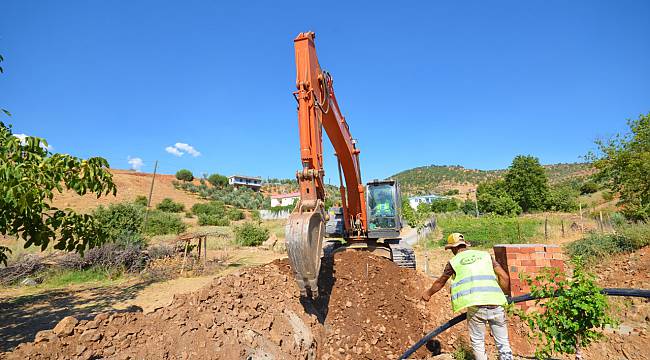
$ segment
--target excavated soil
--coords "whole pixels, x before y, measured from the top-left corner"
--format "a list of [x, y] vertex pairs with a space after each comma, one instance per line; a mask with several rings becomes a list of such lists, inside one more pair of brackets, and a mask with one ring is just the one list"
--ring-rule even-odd
[[[327, 359], [395, 359], [427, 332], [449, 320], [452, 316], [447, 291], [443, 290], [425, 304], [419, 298], [422, 292], [432, 281], [414, 270], [400, 268], [388, 260], [358, 251], [347, 251], [324, 260], [319, 285], [321, 292], [315, 301], [301, 300], [286, 260], [277, 260], [269, 264], [241, 271], [216, 280], [197, 292], [175, 297], [171, 304], [145, 314], [141, 312], [100, 314], [90, 321], [65, 318], [53, 329], [39, 332], [34, 342], [19, 345], [12, 353], [0, 354], [0, 358], [15, 359], [93, 359], [97, 358], [116, 359]], [[465, 325], [452, 328], [418, 351], [414, 358], [429, 358], [436, 354], [452, 352], [461, 342], [467, 342]], [[511, 342], [516, 353], [527, 355], [534, 351], [527, 337], [525, 327], [514, 319], [510, 326]], [[628, 351], [627, 359], [643, 359], [642, 347], [639, 352]], [[602, 354], [626, 354], [623, 350], [604, 351], [597, 345]], [[492, 338], [487, 340], [489, 354], [495, 355]], [[635, 337], [647, 340], [647, 333], [642, 332]], [[613, 334], [609, 336], [615, 343], [620, 336]], [[612, 348], [607, 341], [602, 347]], [[589, 351], [598, 359], [597, 351]]]

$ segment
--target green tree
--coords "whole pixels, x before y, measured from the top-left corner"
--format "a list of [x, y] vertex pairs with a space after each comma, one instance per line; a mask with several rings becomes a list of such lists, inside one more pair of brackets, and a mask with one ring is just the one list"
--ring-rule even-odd
[[536, 352], [536, 358], [549, 359], [554, 353], [569, 354], [576, 354], [576, 359], [581, 359], [581, 350], [604, 336], [600, 330], [606, 325], [615, 323], [608, 313], [609, 306], [605, 295], [601, 293], [602, 289], [596, 285], [594, 275], [587, 272], [580, 258], [575, 258], [573, 276], [569, 279], [557, 269], [553, 269], [533, 279], [526, 279], [531, 289], [531, 296], [538, 298], [548, 298], [544, 300], [536, 300], [539, 311], [528, 314], [519, 314], [528, 324], [531, 330], [541, 343]]
[[522, 210], [525, 212], [544, 209], [545, 200], [548, 192], [548, 179], [545, 171], [539, 162], [538, 157], [518, 155], [514, 158], [512, 163], [504, 177], [506, 191], [514, 201], [518, 203]]
[[493, 180], [495, 181], [482, 182], [477, 188], [477, 200], [480, 213], [490, 213], [500, 215], [509, 215], [511, 216], [520, 214], [523, 210], [520, 206], [510, 195], [507, 191], [506, 185], [504, 180]]
[[630, 219], [646, 221], [650, 220], [650, 113], [644, 115], [640, 115], [638, 119], [628, 121], [629, 133], [622, 135], [618, 135], [608, 140], [597, 140], [598, 152], [588, 154], [587, 158], [592, 161], [597, 170], [596, 179], [604, 183], [606, 187], [614, 193], [620, 194], [619, 204], [623, 206], [623, 214]]
[[430, 207], [431, 211], [435, 213], [442, 213], [455, 211], [459, 209], [459, 206], [455, 199], [451, 198], [439, 198], [441, 199], [436, 199], [431, 202]]
[[228, 185], [228, 178], [225, 176], [215, 173], [211, 174], [208, 178], [208, 182], [214, 186], [220, 188], [222, 188]]
[[409, 226], [414, 228], [417, 227], [417, 219], [416, 215], [415, 210], [411, 207], [407, 197], [403, 197], [405, 198], [402, 198], [402, 216], [403, 218]]
[[[25, 242], [24, 247], [39, 246], [44, 251], [52, 241], [55, 249], [81, 252], [100, 244], [105, 238], [102, 227], [91, 215], [77, 213], [69, 209], [60, 209], [53, 206], [52, 201], [56, 192], [69, 190], [81, 195], [89, 193], [96, 194], [98, 198], [103, 195], [116, 194], [117, 189], [108, 170], [109, 164], [105, 159], [98, 157], [83, 159], [64, 154], [50, 153], [47, 149], [47, 142], [41, 138], [29, 137], [22, 140], [14, 136], [10, 127], [0, 121], [0, 200], [0, 231], [3, 235], [20, 236]], [[8, 248], [0, 246], [0, 261], [6, 265]]]
[[466, 199], [462, 204], [461, 209], [465, 214], [470, 215], [476, 215], [476, 210], [477, 206], [476, 202], [470, 199]]
[[189, 182], [193, 181], [194, 177], [191, 171], [186, 169], [182, 169], [178, 171], [177, 171], [176, 175], [175, 175], [178, 180]]
[[578, 209], [578, 197], [580, 192], [569, 185], [558, 185], [550, 187], [547, 196], [545, 203], [545, 208], [552, 211], [559, 211], [570, 212]]

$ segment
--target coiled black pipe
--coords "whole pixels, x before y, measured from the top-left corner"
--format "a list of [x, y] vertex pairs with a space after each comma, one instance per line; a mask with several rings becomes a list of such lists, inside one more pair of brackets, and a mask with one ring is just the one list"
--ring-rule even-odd
[[[449, 321], [429, 333], [408, 349], [399, 359], [400, 360], [406, 359], [418, 350], [422, 346], [430, 340], [453, 326], [465, 320], [466, 320], [466, 312], [453, 318]], [[650, 290], [642, 289], [618, 288], [605, 288], [600, 292], [608, 296], [618, 296], [635, 297], [650, 298]], [[536, 299], [530, 293], [507, 299], [509, 303], [517, 303]]]

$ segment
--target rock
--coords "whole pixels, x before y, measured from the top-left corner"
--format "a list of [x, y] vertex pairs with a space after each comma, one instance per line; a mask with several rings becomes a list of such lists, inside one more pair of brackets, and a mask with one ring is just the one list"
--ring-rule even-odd
[[35, 286], [39, 284], [33, 279], [31, 278], [25, 278], [22, 282], [21, 280], [21, 285], [26, 286]]
[[71, 335], [74, 330], [74, 327], [78, 324], [78, 320], [71, 316], [67, 316], [58, 323], [53, 330], [54, 333], [60, 337]]
[[56, 338], [56, 336], [53, 332], [52, 330], [45, 330], [41, 331], [36, 334], [34, 342], [38, 343], [46, 341], [50, 341], [54, 338]]
[[99, 340], [102, 336], [100, 332], [95, 329], [90, 329], [85, 331], [81, 334], [80, 339], [83, 342], [93, 342]]

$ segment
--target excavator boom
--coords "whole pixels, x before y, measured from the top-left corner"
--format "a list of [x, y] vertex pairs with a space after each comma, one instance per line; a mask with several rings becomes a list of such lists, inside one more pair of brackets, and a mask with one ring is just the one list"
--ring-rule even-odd
[[[313, 32], [299, 33], [294, 41], [296, 64], [296, 84], [297, 90], [293, 93], [298, 103], [298, 121], [300, 144], [300, 153], [302, 168], [296, 172], [301, 198], [288, 220], [285, 231], [289, 260], [296, 280], [301, 290], [302, 295], [309, 296], [317, 295], [317, 285], [321, 259], [323, 238], [325, 234], [325, 222], [327, 218], [324, 206], [325, 194], [324, 179], [322, 133], [323, 127], [334, 148], [338, 162], [341, 182], [341, 206], [343, 214], [343, 236], [351, 246], [356, 244], [360, 247], [367, 247], [369, 230], [366, 188], [362, 182], [359, 158], [360, 152], [350, 132], [348, 124], [339, 107], [333, 88], [333, 80], [330, 74], [320, 67], [316, 53]], [[397, 219], [394, 202], [393, 207], [384, 209], [393, 211], [392, 217]], [[373, 222], [371, 232], [377, 232], [377, 225]], [[387, 247], [382, 247], [391, 258], [391, 250]], [[398, 234], [400, 227], [393, 226]], [[370, 199], [375, 203], [375, 198], [371, 195]]]

